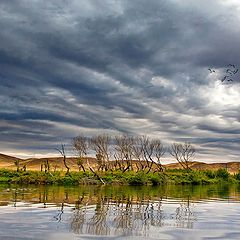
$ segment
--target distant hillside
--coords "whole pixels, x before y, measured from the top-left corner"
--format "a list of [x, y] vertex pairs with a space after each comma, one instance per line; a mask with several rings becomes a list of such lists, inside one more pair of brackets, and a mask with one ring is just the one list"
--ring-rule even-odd
[[[196, 162], [192, 162], [191, 167], [193, 169], [211, 170], [217, 170], [221, 168], [225, 168], [226, 169], [231, 173], [236, 173], [239, 171], [240, 167], [240, 162], [236, 162], [220, 163], [212, 163]], [[172, 163], [170, 164], [166, 164], [165, 167], [169, 169], [171, 169], [182, 168], [180, 164], [178, 163]]]
[[8, 168], [14, 165], [14, 162], [17, 160], [21, 161], [21, 159], [14, 157], [6, 155], [0, 153], [0, 168]]
[[[14, 162], [19, 159], [20, 167], [22, 167], [26, 165], [28, 170], [41, 170], [41, 164], [43, 167], [44, 163], [44, 162], [48, 161], [52, 170], [65, 170], [62, 157], [40, 158], [39, 158], [22, 159], [6, 155], [0, 153], [0, 168], [15, 169], [16, 169]], [[198, 162], [194, 161], [196, 162], [192, 162], [191, 167], [193, 169], [212, 170], [216, 170], [220, 168], [226, 168], [231, 173], [236, 173], [239, 171], [240, 167], [240, 162], [217, 163], [210, 163]], [[78, 170], [77, 162], [77, 158], [73, 157], [69, 157], [71, 158], [67, 158], [67, 163], [71, 170]], [[169, 164], [164, 165], [167, 169], [171, 169], [182, 168], [180, 164], [178, 163], [173, 163]], [[88, 160], [91, 165], [96, 165], [96, 159], [94, 158], [89, 158], [85, 159], [84, 160], [84, 165], [87, 169], [88, 168], [86, 162]]]
[[[2, 154], [0, 154], [0, 168], [12, 169], [16, 169], [15, 162], [17, 160], [19, 160], [19, 164], [21, 169], [25, 164], [27, 168], [27, 170], [41, 170], [41, 165], [43, 166], [46, 161], [48, 161], [52, 170], [66, 170], [66, 169], [63, 163], [63, 158], [61, 157], [38, 158], [36, 158], [22, 159]], [[67, 163], [70, 168], [71, 169], [78, 170], [77, 160], [78, 159], [74, 157], [70, 157], [68, 158], [67, 159]], [[96, 164], [96, 162], [95, 158], [88, 158], [89, 163], [92, 164]], [[87, 159], [84, 159], [84, 163], [85, 167], [87, 165], [86, 163]]]

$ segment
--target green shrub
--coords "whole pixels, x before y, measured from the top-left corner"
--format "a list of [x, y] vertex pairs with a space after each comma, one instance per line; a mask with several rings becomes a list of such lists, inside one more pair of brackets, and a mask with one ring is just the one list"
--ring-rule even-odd
[[240, 172], [238, 172], [238, 173], [234, 175], [234, 178], [239, 181], [240, 181]]
[[128, 180], [128, 183], [131, 185], [146, 185], [147, 183], [147, 174], [143, 172], [139, 172], [134, 175], [131, 175]]
[[219, 178], [223, 179], [224, 180], [228, 180], [229, 176], [230, 176], [229, 172], [225, 169], [218, 169], [216, 172], [216, 177]]
[[62, 182], [64, 185], [69, 185], [73, 184], [74, 181], [72, 177], [68, 175], [67, 175], [63, 177]]
[[207, 178], [214, 179], [216, 176], [216, 172], [214, 171], [209, 170], [205, 170], [204, 172]]
[[0, 176], [4, 177], [8, 177], [11, 178], [17, 176], [21, 175], [20, 174], [20, 173], [15, 171], [4, 169], [0, 169]]
[[164, 181], [165, 180], [163, 174], [156, 174], [156, 173], [154, 174], [150, 173], [149, 175], [148, 173], [148, 178], [150, 183], [155, 186], [158, 185], [162, 184]]
[[114, 181], [115, 177], [110, 175], [105, 175], [107, 176], [103, 176], [102, 179], [105, 183], [112, 183]]
[[[175, 169], [171, 170], [168, 170], [163, 173], [158, 172], [156, 173], [151, 172], [147, 173], [143, 171], [138, 172], [130, 171], [123, 172], [119, 170], [117, 171], [102, 171], [96, 172], [103, 180], [107, 184], [115, 184], [122, 185], [126, 184], [133, 185], [161, 185], [162, 183], [185, 184], [200, 184], [215, 183], [219, 181], [231, 182], [235, 182], [240, 181], [240, 172], [232, 177], [226, 169], [220, 169], [216, 171], [204, 170], [192, 170], [188, 171], [183, 169]], [[4, 169], [0, 169], [0, 182], [13, 183], [36, 184], [60, 184], [68, 185], [91, 184], [100, 184], [99, 179], [90, 171], [70, 172], [67, 176], [65, 172], [57, 171], [53, 172], [27, 171], [18, 171]]]
[[0, 177], [0, 182], [2, 183], [11, 181], [10, 180], [10, 178], [9, 177], [1, 176]]

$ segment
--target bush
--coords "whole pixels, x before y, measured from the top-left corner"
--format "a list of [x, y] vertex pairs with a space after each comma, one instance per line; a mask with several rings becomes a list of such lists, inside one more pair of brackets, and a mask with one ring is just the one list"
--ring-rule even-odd
[[206, 176], [207, 177], [211, 179], [214, 179], [216, 176], [216, 172], [209, 170], [205, 170], [204, 172]]
[[240, 181], [240, 172], [236, 173], [238, 174], [235, 174], [234, 178], [239, 181]]
[[223, 179], [224, 180], [228, 180], [229, 176], [230, 176], [229, 172], [225, 169], [218, 169], [216, 172], [216, 177], [219, 178]]
[[8, 177], [11, 178], [17, 176], [21, 175], [20, 174], [20, 173], [15, 171], [4, 169], [0, 169], [0, 176], [4, 177]]
[[158, 185], [162, 184], [164, 181], [165, 180], [163, 175], [161, 174], [151, 174], [151, 172], [148, 176], [148, 178], [151, 184], [155, 186]]
[[11, 180], [9, 178], [4, 176], [0, 176], [0, 182], [3, 183], [9, 182]]
[[[226, 169], [220, 169], [216, 171], [204, 170], [193, 170], [189, 171], [182, 169], [176, 169], [172, 170], [168, 170], [163, 173], [158, 172], [156, 173], [151, 172], [147, 173], [143, 171], [138, 172], [130, 171], [123, 172], [119, 170], [117, 171], [101, 171], [97, 173], [103, 180], [107, 184], [124, 185], [149, 185], [147, 184], [155, 185], [159, 185], [163, 183], [184, 184], [199, 184], [216, 183], [219, 181], [231, 182], [235, 182], [240, 181], [240, 172], [232, 177], [231, 176]], [[88, 171], [84, 172], [71, 172], [66, 175], [66, 173], [59, 171], [53, 172], [27, 171], [25, 172], [21, 171], [17, 172], [12, 170], [0, 169], [0, 182], [11, 183], [38, 184], [60, 184], [69, 185], [92, 184], [100, 184], [99, 179], [92, 173]]]
[[129, 180], [128, 178], [128, 183], [131, 185], [146, 185], [147, 183], [147, 174], [143, 172], [139, 172], [134, 175], [130, 176]]

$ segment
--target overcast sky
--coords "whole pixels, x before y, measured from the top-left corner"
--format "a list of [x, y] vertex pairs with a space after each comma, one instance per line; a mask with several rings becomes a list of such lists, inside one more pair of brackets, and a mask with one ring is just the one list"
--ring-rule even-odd
[[[90, 136], [100, 133], [142, 135], [161, 138], [166, 145], [176, 142], [190, 141], [197, 149], [196, 161], [239, 161], [240, 149], [240, 74], [235, 74], [233, 82], [220, 82], [229, 63], [234, 64], [236, 68], [240, 67], [240, 2], [236, 0], [147, 0], [116, 1], [58, 0], [0, 0], [0, 152], [22, 157], [53, 155], [58, 153], [53, 149], [61, 143], [70, 144], [73, 137], [81, 133]], [[208, 68], [215, 69], [215, 73], [209, 73]]]

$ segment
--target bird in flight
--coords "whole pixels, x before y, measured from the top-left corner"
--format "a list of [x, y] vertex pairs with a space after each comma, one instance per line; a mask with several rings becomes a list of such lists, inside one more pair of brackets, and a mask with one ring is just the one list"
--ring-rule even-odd
[[[234, 80], [232, 78], [234, 75], [238, 73], [239, 69], [237, 68], [236, 67], [234, 64], [228, 64], [226, 68], [225, 67], [226, 71], [224, 72], [226, 72], [225, 76], [221, 79], [221, 82], [227, 81], [229, 82], [233, 82]], [[207, 69], [211, 72], [209, 73], [212, 73], [212, 69]]]
[[229, 69], [228, 70], [227, 68], [226, 73], [228, 73], [232, 75], [234, 72], [233, 70]]
[[231, 67], [235, 68], [235, 65], [233, 64], [228, 64], [229, 67]]
[[[226, 82], [231, 82], [235, 81], [235, 76], [233, 75], [236, 75], [238, 73], [239, 69], [237, 68], [236, 67], [234, 64], [228, 64], [225, 68], [225, 74], [226, 72], [225, 76], [222, 77], [221, 82], [228, 81]], [[208, 68], [208, 72], [209, 70], [210, 74], [215, 73], [217, 72], [213, 69], [209, 68]]]
[[228, 68], [226, 71], [226, 73], [228, 73], [232, 75], [232, 74], [236, 74], [237, 73], [239, 69], [236, 69], [235, 65], [234, 64], [230, 64], [227, 66], [232, 68]]
[[233, 74], [236, 74], [237, 73], [239, 69], [235, 69], [237, 70], [233, 71]]
[[230, 76], [225, 76], [220, 80], [223, 82]]
[[208, 69], [210, 73], [215, 73], [215, 70], [213, 69], [209, 69], [211, 68]]

